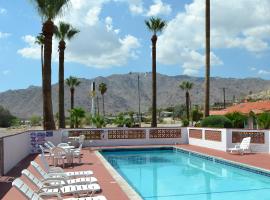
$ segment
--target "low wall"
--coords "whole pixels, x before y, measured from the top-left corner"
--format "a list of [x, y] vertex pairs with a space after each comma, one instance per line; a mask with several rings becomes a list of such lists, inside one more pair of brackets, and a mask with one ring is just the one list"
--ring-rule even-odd
[[189, 127], [187, 128], [188, 134], [188, 143], [192, 145], [210, 148], [219, 150], [226, 151], [227, 147], [227, 133], [226, 129], [219, 129], [205, 128], [201, 128]]
[[270, 153], [270, 144], [269, 140], [270, 140], [269, 136], [270, 132], [269, 130], [252, 130], [232, 129], [228, 129], [227, 134], [227, 147], [230, 148], [235, 146], [236, 144], [241, 142], [244, 137], [251, 137], [251, 142], [250, 147], [252, 152], [259, 152]]
[[63, 141], [66, 142], [68, 137], [73, 136], [85, 135], [85, 139], [84, 146], [126, 146], [135, 145], [133, 146], [140, 145], [155, 145], [162, 144], [166, 145], [183, 144], [187, 144], [187, 133], [186, 128], [115, 128], [113, 129], [79, 129], [75, 130], [71, 129], [66, 129], [61, 131], [63, 136]]
[[[2, 157], [1, 155], [3, 162], [1, 168], [2, 174], [6, 174], [9, 171], [15, 166], [22, 160], [30, 154], [32, 150], [31, 139], [30, 135], [34, 132], [44, 132], [42, 131], [29, 131], [17, 134], [8, 136], [1, 138], [3, 142], [2, 153]], [[57, 131], [54, 131], [52, 137], [50, 137], [50, 140], [57, 144], [61, 142], [62, 138], [62, 134]], [[48, 140], [48, 138], [45, 139]]]

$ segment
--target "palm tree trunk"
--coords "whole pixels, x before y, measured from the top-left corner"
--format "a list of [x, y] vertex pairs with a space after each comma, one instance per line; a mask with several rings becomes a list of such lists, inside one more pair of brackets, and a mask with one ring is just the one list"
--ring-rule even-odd
[[74, 95], [75, 89], [73, 88], [70, 89], [71, 95], [71, 111], [74, 107]]
[[[70, 98], [71, 104], [70, 110], [71, 108], [71, 111], [74, 107], [74, 88], [70, 88], [71, 100]], [[74, 128], [74, 124], [72, 119], [72, 115], [70, 113], [70, 128]]]
[[153, 127], [157, 127], [157, 118], [156, 113], [157, 105], [156, 98], [157, 100], [156, 87], [156, 48], [157, 36], [154, 34], [151, 39], [152, 43], [152, 121], [151, 126]]
[[62, 39], [59, 43], [59, 99], [58, 103], [59, 107], [59, 128], [65, 128], [65, 117], [64, 100], [64, 57], [65, 43]]
[[189, 122], [189, 93], [190, 92], [186, 91], [186, 111], [187, 119]]
[[205, 98], [204, 113], [204, 117], [210, 116], [209, 115], [209, 106], [210, 88], [210, 0], [206, 0], [205, 18], [206, 22], [205, 20], [206, 43], [206, 53], [205, 60], [206, 58], [205, 76]]
[[105, 110], [104, 97], [104, 93], [102, 96], [103, 110], [103, 115], [105, 118]]
[[43, 80], [43, 98], [44, 118], [44, 129], [47, 130], [54, 130], [56, 129], [54, 121], [53, 112], [52, 102], [51, 89], [51, 66], [52, 46], [52, 38], [54, 30], [54, 25], [52, 21], [48, 20], [43, 25], [43, 35], [45, 36], [44, 49], [44, 66], [43, 73], [44, 71]]
[[[44, 79], [44, 46], [42, 43], [41, 48], [41, 61], [42, 75], [42, 89], [44, 86], [43, 87]], [[44, 121], [45, 117], [45, 105], [43, 102], [43, 127], [45, 127], [45, 119]]]

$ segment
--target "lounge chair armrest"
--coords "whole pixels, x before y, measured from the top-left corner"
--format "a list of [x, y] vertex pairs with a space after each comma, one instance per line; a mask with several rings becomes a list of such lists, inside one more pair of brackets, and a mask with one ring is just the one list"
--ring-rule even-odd
[[64, 173], [64, 170], [62, 168], [58, 167], [50, 167], [49, 171], [47, 172], [50, 173]]
[[60, 181], [59, 184], [53, 185], [46, 185], [48, 184], [53, 181], [46, 181], [48, 182], [43, 183], [45, 184], [38, 190], [44, 192], [43, 189], [57, 189], [55, 188], [59, 189], [60, 192], [60, 187], [62, 187], [62, 185]]

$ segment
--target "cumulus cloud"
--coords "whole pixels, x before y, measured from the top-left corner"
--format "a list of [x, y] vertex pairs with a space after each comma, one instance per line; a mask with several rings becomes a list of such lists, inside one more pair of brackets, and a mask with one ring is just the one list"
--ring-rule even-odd
[[[109, 0], [90, 1], [88, 0], [72, 0], [67, 13], [61, 18], [56, 19], [56, 24], [60, 21], [67, 21], [80, 30], [80, 32], [71, 42], [67, 42], [66, 57], [66, 62], [74, 62], [86, 65], [92, 67], [101, 68], [124, 65], [131, 59], [136, 58], [137, 55], [136, 50], [140, 45], [139, 40], [135, 37], [131, 35], [125, 35], [121, 37], [118, 34], [121, 29], [115, 29], [113, 25], [113, 19], [109, 16], [104, 19], [99, 18], [104, 3], [109, 2]], [[27, 47], [18, 50], [18, 53], [27, 58], [39, 59], [40, 57], [38, 49], [40, 48], [35, 42], [34, 36], [27, 35], [23, 38], [27, 45]], [[53, 59], [57, 61], [57, 46], [58, 42], [54, 37], [53, 44]]]
[[131, 13], [132, 14], [136, 15], [143, 14], [145, 9], [144, 8], [143, 4], [143, 0], [114, 0], [114, 2], [118, 2], [127, 3], [129, 8], [129, 10]]
[[[212, 51], [216, 49], [221, 49], [240, 48], [256, 54], [269, 50], [270, 26], [270, 13], [266, 8], [270, 7], [270, 0], [254, 0], [250, 1], [244, 0], [230, 0], [222, 1], [220, 0], [211, 2], [211, 45]], [[179, 13], [170, 21], [164, 32], [160, 37], [158, 43], [158, 49], [157, 58], [160, 63], [169, 64], [177, 64], [183, 67], [184, 73], [189, 74], [194, 73], [192, 74], [198, 73], [199, 69], [204, 66], [204, 54], [205, 36], [205, 2], [200, 0], [194, 0], [192, 3], [185, 5], [185, 10]], [[218, 65], [222, 64], [222, 60], [216, 56], [213, 51], [211, 55], [211, 65]]]
[[0, 32], [0, 39], [6, 38], [10, 36], [11, 34], [10, 33]]
[[258, 73], [260, 75], [269, 75], [270, 73], [270, 71], [264, 70], [259, 70]]
[[149, 10], [146, 15], [149, 16], [167, 15], [169, 15], [170, 14], [172, 10], [170, 5], [168, 4], [163, 3], [162, 0], [154, 0], [154, 4], [150, 6]]
[[0, 15], [8, 13], [6, 12], [8, 11], [4, 8], [1, 8], [0, 6]]

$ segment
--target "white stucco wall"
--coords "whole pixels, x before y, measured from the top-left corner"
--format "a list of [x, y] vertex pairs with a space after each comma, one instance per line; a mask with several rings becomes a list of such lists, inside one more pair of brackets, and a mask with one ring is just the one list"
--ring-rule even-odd
[[[226, 135], [226, 129], [222, 129], [206, 128], [199, 128], [189, 127], [188, 129], [188, 133], [190, 129], [193, 129], [202, 130], [202, 139], [200, 139], [192, 138], [188, 136], [188, 144], [203, 147], [210, 148], [223, 151], [226, 151], [227, 142]], [[221, 131], [221, 142], [217, 141], [205, 140], [205, 130], [220, 131]]]

